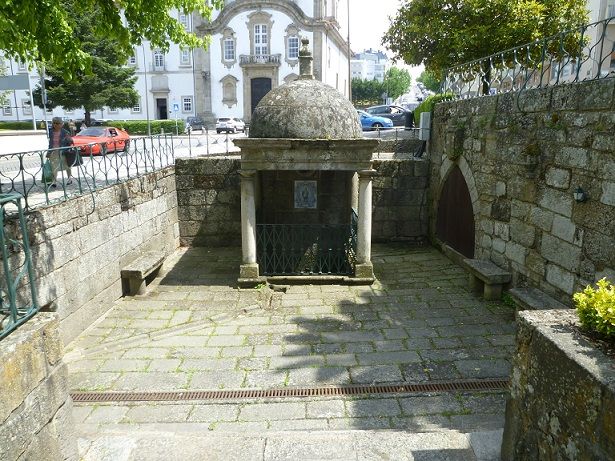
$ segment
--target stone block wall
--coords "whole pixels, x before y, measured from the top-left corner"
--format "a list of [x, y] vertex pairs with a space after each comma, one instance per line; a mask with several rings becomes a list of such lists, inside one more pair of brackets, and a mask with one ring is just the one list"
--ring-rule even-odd
[[0, 459], [10, 461], [19, 459], [32, 460], [78, 460], [77, 445], [72, 417], [72, 401], [69, 396], [67, 367], [62, 360], [63, 351], [59, 333], [59, 323], [57, 313], [39, 313], [0, 342], [0, 387], [2, 394], [0, 401]]
[[507, 403], [501, 459], [505, 461], [524, 460], [612, 460], [615, 453], [615, 372], [612, 358], [608, 357], [580, 335], [577, 329], [578, 319], [573, 310], [548, 310], [544, 311], [525, 311], [518, 314], [517, 350], [514, 357], [510, 396]]
[[241, 231], [240, 178], [238, 172], [240, 166], [239, 157], [233, 157], [185, 158], [176, 160], [176, 174], [179, 228], [181, 244], [185, 246], [241, 246]]
[[[61, 335], [64, 343], [68, 343], [111, 307], [112, 302], [123, 295], [120, 271], [123, 265], [137, 258], [142, 252], [151, 250], [169, 254], [179, 247], [179, 231], [177, 221], [177, 201], [174, 168], [170, 167], [165, 169], [50, 206], [34, 210], [28, 214], [27, 220], [39, 305], [44, 310], [56, 311], [59, 315]], [[23, 258], [22, 252], [12, 255], [11, 267], [19, 267]], [[5, 232], [16, 234], [14, 222], [5, 228]], [[23, 286], [23, 292], [28, 293], [28, 286]]]
[[[177, 159], [176, 165], [179, 226], [182, 245], [206, 246], [211, 245], [241, 245], [241, 228], [240, 179], [238, 173], [240, 162], [238, 157], [202, 158]], [[373, 181], [373, 211], [372, 240], [377, 241], [387, 241], [401, 239], [422, 241], [427, 237], [428, 217], [428, 209], [427, 194], [429, 167], [428, 160], [422, 159], [393, 157], [386, 159], [382, 158], [374, 161], [374, 167], [377, 171]]]
[[[434, 112], [430, 150], [431, 172], [430, 195], [430, 232], [434, 239], [438, 200], [444, 181], [454, 165], [458, 165], [468, 185], [474, 208], [476, 257], [490, 260], [513, 271], [513, 284], [535, 286], [565, 302], [570, 303], [570, 294], [602, 277], [615, 280], [615, 117], [615, 78], [600, 81], [558, 86], [455, 102], [438, 104]], [[576, 202], [572, 196], [577, 187], [581, 187], [589, 194], [589, 201], [582, 203]]]
[[429, 178], [429, 163], [427, 159], [407, 158], [375, 159], [373, 167], [377, 172], [373, 180], [373, 193], [372, 241], [381, 241], [402, 240], [421, 241], [425, 240], [428, 234], [428, 205], [427, 194]]

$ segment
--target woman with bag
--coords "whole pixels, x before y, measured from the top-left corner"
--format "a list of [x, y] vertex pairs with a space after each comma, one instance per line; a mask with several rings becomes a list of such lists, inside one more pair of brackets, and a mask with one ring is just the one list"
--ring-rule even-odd
[[53, 117], [52, 122], [52, 127], [49, 132], [49, 150], [46, 155], [51, 165], [51, 181], [44, 180], [51, 183], [50, 188], [57, 187], [56, 181], [59, 169], [65, 170], [68, 179], [66, 183], [68, 185], [72, 184], [71, 163], [68, 162], [66, 156], [68, 149], [64, 149], [60, 150], [59, 148], [67, 147], [73, 145], [73, 141], [68, 131], [63, 128], [63, 121], [61, 117]]

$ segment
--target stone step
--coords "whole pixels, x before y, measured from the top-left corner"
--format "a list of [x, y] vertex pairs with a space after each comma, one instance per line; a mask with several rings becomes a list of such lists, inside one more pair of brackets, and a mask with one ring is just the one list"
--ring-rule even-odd
[[486, 461], [499, 460], [502, 430], [467, 433], [448, 430], [439, 432], [411, 433], [400, 431], [342, 431], [318, 432], [302, 431], [257, 433], [249, 432], [216, 434], [204, 432], [190, 434], [173, 432], [133, 432], [119, 431], [115, 432], [95, 431], [90, 436], [82, 434], [79, 442], [81, 459], [85, 461], [114, 460], [131, 460], [165, 461], [169, 459], [221, 461], [325, 460], [329, 461], [366, 460], [434, 460]]

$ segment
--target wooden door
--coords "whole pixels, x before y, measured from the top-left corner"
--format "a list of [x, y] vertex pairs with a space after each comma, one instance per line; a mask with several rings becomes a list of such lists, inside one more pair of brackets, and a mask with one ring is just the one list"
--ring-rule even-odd
[[474, 258], [475, 237], [474, 218], [472, 204], [468, 188], [462, 173], [456, 165], [448, 177], [443, 187], [438, 206], [438, 211], [436, 229], [436, 234], [439, 239], [453, 248], [468, 258]]

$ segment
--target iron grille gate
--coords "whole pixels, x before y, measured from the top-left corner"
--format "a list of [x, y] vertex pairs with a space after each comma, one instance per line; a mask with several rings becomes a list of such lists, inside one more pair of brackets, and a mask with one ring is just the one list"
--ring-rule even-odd
[[256, 225], [257, 247], [257, 256], [260, 269], [264, 275], [354, 275], [357, 235], [357, 216], [353, 212], [351, 224], [341, 225], [317, 224], [260, 224]]

